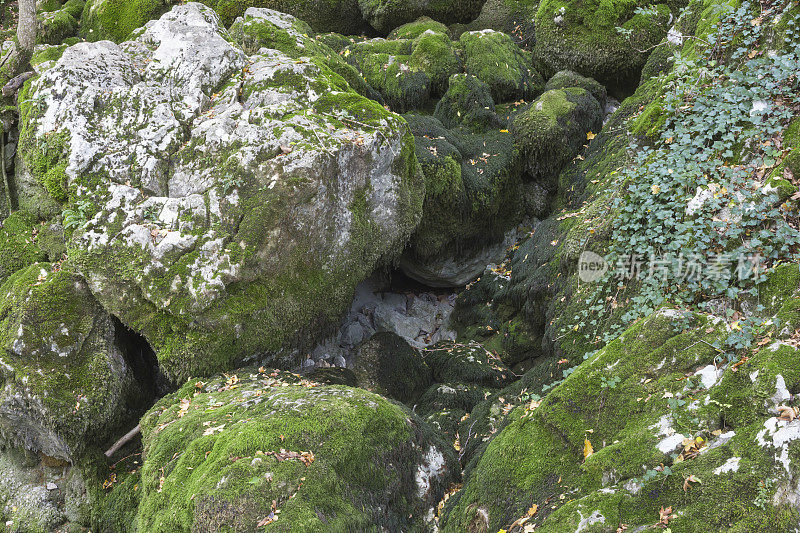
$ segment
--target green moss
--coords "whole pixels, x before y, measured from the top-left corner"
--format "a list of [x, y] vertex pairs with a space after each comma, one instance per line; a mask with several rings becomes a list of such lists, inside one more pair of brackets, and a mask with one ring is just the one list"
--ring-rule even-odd
[[11, 275], [17, 271], [33, 263], [45, 260], [45, 254], [38, 244], [38, 232], [35, 217], [23, 211], [16, 211], [3, 220], [0, 229], [0, 286]]
[[[136, 520], [139, 531], [186, 531], [226, 527], [234, 530], [251, 529], [270, 513], [273, 500], [278, 512], [270, 528], [277, 531], [372, 530], [379, 528], [418, 530], [423, 522], [424, 506], [417, 496], [413, 476], [416, 462], [431, 444], [438, 447], [452, 465], [452, 451], [431, 436], [422, 423], [408, 411], [376, 395], [348, 387], [318, 387], [287, 374], [261, 374], [250, 368], [236, 372], [238, 382], [231, 384], [229, 377], [215, 378], [196, 389], [193, 382], [157, 404], [142, 421], [146, 460], [142, 473], [142, 499]], [[295, 453], [308, 452], [304, 457], [283, 457], [281, 450]], [[434, 482], [433, 495], [445, 488]]]
[[461, 71], [463, 67], [461, 60], [456, 54], [453, 44], [447, 36], [442, 34], [425, 34], [415, 38], [409, 64], [411, 68], [425, 73], [431, 79], [431, 89], [434, 96], [443, 94], [448, 86], [448, 81], [451, 75]]
[[464, 52], [466, 71], [489, 85], [495, 102], [502, 103], [523, 99], [532, 99], [542, 92], [544, 81], [540, 75], [533, 67], [531, 54], [521, 50], [506, 33], [487, 31], [464, 33], [458, 41]]
[[59, 46], [48, 46], [43, 50], [34, 54], [33, 58], [31, 60], [31, 64], [35, 66], [48, 61], [56, 61], [60, 59], [67, 47], [67, 45], [61, 45]]
[[145, 25], [148, 21], [158, 18], [168, 10], [174, 2], [170, 0], [88, 0], [85, 5], [81, 21], [80, 35], [88, 41], [110, 40], [116, 42], [120, 42], [124, 40], [135, 30]]
[[38, 16], [41, 30], [37, 32], [37, 44], [47, 44], [56, 45], [60, 44], [67, 38], [75, 35], [78, 29], [78, 20], [70, 13], [66, 9], [48, 13], [44, 13]]
[[395, 0], [359, 0], [359, 6], [365, 18], [375, 30], [385, 35], [397, 28], [414, 21], [424, 16], [445, 24], [460, 22], [467, 22], [474, 19], [478, 14], [483, 4], [483, 0], [407, 0], [403, 1]]

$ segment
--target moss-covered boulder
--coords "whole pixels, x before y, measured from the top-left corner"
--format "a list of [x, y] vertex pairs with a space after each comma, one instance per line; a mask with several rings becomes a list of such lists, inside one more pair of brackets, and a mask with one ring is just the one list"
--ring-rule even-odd
[[453, 24], [450, 29], [455, 39], [465, 32], [485, 30], [493, 30], [509, 34], [516, 44], [525, 47], [531, 46], [534, 42], [535, 16], [538, 5], [538, 0], [486, 0], [477, 18], [466, 24]]
[[587, 133], [600, 131], [603, 115], [598, 101], [587, 90], [580, 88], [568, 88], [559, 90], [550, 90], [531, 104], [529, 108], [515, 116], [512, 123], [512, 130], [519, 146], [527, 161], [527, 171], [530, 178], [541, 183], [548, 190], [555, 190], [557, 186], [557, 178], [561, 169], [576, 156], [587, 141]]
[[[595, 79], [616, 92], [630, 93], [636, 86], [650, 50], [661, 41], [667, 33], [672, 16], [669, 4], [652, 1], [633, 2], [628, 0], [544, 0], [539, 3], [535, 21], [535, 52], [537, 63], [542, 68], [545, 75], [551, 76], [560, 70], [571, 70]], [[639, 12], [636, 8], [648, 8]], [[616, 31], [619, 26], [625, 31]]]
[[423, 530], [443, 492], [459, 473], [453, 451], [409, 410], [367, 391], [339, 386], [321, 386], [276, 372], [245, 369], [201, 383], [190, 382], [181, 390], [161, 400], [142, 420], [145, 463], [141, 473], [141, 497], [136, 520], [139, 531], [165, 532], [211, 530], [253, 531], [262, 526], [278, 531], [318, 531]]
[[359, 9], [357, 0], [225, 0], [205, 0], [204, 3], [213, 8], [221, 17], [226, 26], [230, 25], [236, 18], [243, 15], [248, 8], [264, 8], [292, 15], [306, 22], [317, 32], [335, 32], [343, 34], [359, 34], [369, 27], [364, 20]]
[[545, 87], [546, 91], [571, 87], [576, 87], [583, 88], [594, 96], [600, 104], [601, 108], [605, 108], [607, 96], [607, 92], [606, 88], [594, 79], [585, 77], [571, 71], [559, 71], [546, 82]]
[[460, 22], [467, 22], [474, 19], [478, 14], [485, 0], [443, 0], [432, 2], [425, 0], [358, 0], [359, 6], [364, 17], [374, 29], [385, 35], [402, 25], [416, 20], [420, 17], [426, 16], [445, 24]]
[[431, 383], [431, 371], [420, 353], [409, 345], [404, 339], [392, 332], [379, 332], [361, 344], [356, 351], [350, 363], [357, 379], [358, 386], [404, 403], [413, 403]]
[[56, 11], [40, 13], [37, 17], [37, 44], [46, 44], [55, 45], [59, 44], [69, 37], [75, 36], [78, 30], [79, 24], [78, 20], [66, 9], [61, 9]]
[[[424, 185], [414, 151], [413, 137], [402, 118], [355, 92], [344, 78], [326, 66], [325, 57], [293, 57], [272, 48], [249, 56], [220, 25], [219, 17], [207, 6], [189, 2], [150, 24], [122, 47], [109, 42], [81, 43], [67, 49], [59, 61], [26, 86], [22, 96], [20, 174], [37, 183], [68, 211], [72, 234], [68, 255], [102, 305], [152, 344], [166, 373], [174, 379], [231, 368], [246, 357], [269, 356], [289, 366], [296, 363], [291, 349], [305, 345], [336, 322], [352, 298], [354, 287], [384, 259], [398, 254], [420, 218]], [[262, 11], [255, 13], [291, 37], [286, 16]]]
[[429, 17], [422, 16], [414, 22], [410, 22], [394, 29], [388, 36], [389, 39], [415, 39], [426, 33], [449, 35], [449, 30], [447, 26]]
[[466, 71], [489, 85], [496, 103], [502, 103], [525, 99], [532, 99], [542, 92], [544, 81], [539, 73], [533, 68], [532, 55], [518, 47], [508, 34], [492, 30], [483, 30], [463, 33], [458, 41], [465, 56]]
[[463, 70], [463, 63], [456, 51], [455, 45], [445, 33], [434, 33], [431, 29], [427, 31], [415, 38], [412, 44], [412, 50], [409, 62], [412, 68], [426, 73], [431, 81], [431, 92], [434, 97], [441, 96], [447, 89], [450, 76]]
[[474, 76], [467, 74], [455, 74], [450, 77], [447, 91], [437, 105], [434, 115], [442, 124], [446, 128], [451, 129], [463, 125], [475, 132], [480, 133], [490, 130], [498, 130], [502, 129], [503, 122], [497, 114], [489, 85]]
[[[404, 271], [414, 278], [435, 286], [457, 286], [466, 284], [482, 271], [498, 252], [492, 248], [503, 241], [503, 233], [518, 223], [523, 215], [521, 202], [522, 162], [512, 136], [507, 130], [490, 130], [483, 133], [474, 133], [466, 127], [448, 131], [436, 117], [408, 114], [406, 118], [415, 136], [417, 157], [422, 167], [426, 182], [426, 195], [422, 219], [401, 261]], [[450, 113], [449, 97], [438, 113]]]
[[135, 362], [118, 339], [118, 326], [96, 301], [84, 281], [73, 273], [56, 269], [49, 263], [36, 263], [12, 275], [0, 288], [0, 380], [3, 386], [0, 395], [0, 441], [73, 462], [86, 450], [103, 445], [149, 402], [148, 391], [138, 384], [133, 366]]
[[135, 30], [142, 27], [149, 21], [157, 18], [167, 11], [176, 2], [172, 0], [86, 0], [81, 19], [80, 34], [85, 40], [92, 41], [110, 40], [116, 42], [122, 42]]
[[595, 530], [602, 531], [624, 524], [630, 529], [661, 523], [677, 531], [787, 531], [796, 518], [793, 456], [797, 453], [799, 422], [784, 411], [795, 404], [791, 392], [800, 379], [796, 366], [797, 348], [777, 339], [741, 365], [720, 368], [714, 364], [717, 352], [712, 345], [727, 334], [725, 323], [712, 317], [663, 310], [639, 322], [572, 373], [540, 402], [516, 408], [511, 415], [512, 421], [489, 446], [459, 495], [452, 499], [442, 529], [446, 531], [494, 531], [525, 517], [528, 509], [537, 505], [539, 512], [525, 521], [540, 531], [564, 531], [582, 527], [590, 516]]

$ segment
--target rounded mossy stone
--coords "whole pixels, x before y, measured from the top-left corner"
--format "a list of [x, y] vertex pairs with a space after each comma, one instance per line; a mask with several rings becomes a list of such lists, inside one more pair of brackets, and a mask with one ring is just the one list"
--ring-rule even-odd
[[453, 448], [439, 439], [429, 427], [406, 408], [367, 391], [339, 386], [319, 386], [286, 373], [243, 369], [202, 382], [190, 381], [184, 388], [158, 402], [141, 420], [145, 461], [141, 473], [141, 499], [135, 524], [140, 532], [214, 531], [224, 527], [236, 531], [254, 531], [259, 522], [272, 522], [268, 527], [277, 531], [369, 531], [379, 529], [413, 531], [424, 529], [427, 514], [459, 472]]
[[333, 32], [329, 32], [327, 33], [317, 34], [314, 38], [321, 43], [326, 45], [332, 50], [337, 53], [343, 52], [345, 48], [357, 42], [367, 40], [366, 37], [344, 35]]
[[37, 29], [37, 44], [45, 44], [56, 45], [60, 44], [67, 38], [73, 36], [77, 33], [79, 25], [78, 20], [71, 14], [66, 9], [61, 10], [48, 13], [43, 13], [38, 16]]
[[60, 0], [38, 0], [36, 3], [36, 9], [38, 12], [47, 13], [57, 11], [62, 8], [62, 4]]
[[68, 461], [74, 461], [87, 449], [105, 444], [120, 426], [124, 426], [148, 398], [137, 383], [122, 347], [117, 343], [114, 322], [93, 297], [85, 281], [76, 275], [47, 263], [35, 263], [9, 277], [0, 288], [0, 349], [3, 353], [0, 377], [3, 387], [0, 397], [0, 432], [4, 440]]
[[438, 412], [449, 411], [453, 417], [455, 412], [460, 411], [469, 412], [489, 395], [493, 389], [474, 384], [462, 383], [433, 383], [419, 399], [414, 411], [423, 416]]
[[[777, 431], [774, 404], [768, 398], [776, 393], [776, 382], [785, 384], [787, 391], [797, 386], [800, 373], [790, 361], [798, 351], [785, 345], [778, 349], [763, 348], [736, 371], [719, 372], [713, 363], [716, 350], [710, 345], [726, 335], [725, 323], [709, 316], [664, 309], [636, 323], [591, 359], [581, 364], [536, 405], [522, 405], [510, 413], [510, 422], [489, 445], [466, 481], [464, 489], [443, 511], [442, 531], [461, 531], [476, 520], [491, 531], [522, 517], [533, 504], [541, 509], [547, 501], [551, 512], [532, 519], [537, 530], [558, 532], [576, 528], [583, 518], [597, 511], [607, 524], [625, 523], [631, 528], [650, 525], [660, 509], [673, 505], [677, 513], [669, 525], [687, 531], [717, 531], [735, 527], [737, 531], [775, 531], [768, 526], [772, 518], [783, 524], [794, 510], [779, 498], [760, 510], [753, 506], [763, 479], [773, 477], [775, 490], [792, 476], [780, 462], [781, 453], [796, 454], [797, 442], [788, 444], [784, 452]], [[684, 451], [684, 438], [700, 444], [702, 454], [678, 460], [678, 454]], [[552, 502], [553, 492], [571, 494], [570, 498]], [[685, 479], [691, 475], [702, 481], [685, 488]], [[657, 474], [656, 467], [669, 466], [672, 473]], [[594, 453], [585, 453], [588, 440]]]
[[423, 262], [443, 256], [460, 254], [502, 239], [503, 233], [518, 223], [522, 216], [521, 196], [523, 165], [511, 134], [500, 129], [477, 134], [463, 127], [449, 131], [434, 117], [408, 113], [406, 118], [415, 137], [416, 154], [426, 180], [426, 195], [423, 207], [423, 216], [406, 250], [406, 254], [414, 260]]
[[308, 23], [315, 32], [334, 32], [344, 34], [360, 34], [369, 27], [362, 17], [356, 0], [207, 0], [203, 1], [212, 8], [221, 16], [226, 27], [238, 17], [243, 15], [248, 7], [264, 8], [292, 15]]
[[82, 14], [85, 7], [85, 0], [68, 0], [63, 6], [62, 10], [68, 13], [77, 20], [80, 20]]
[[407, 23], [395, 29], [388, 35], [388, 39], [415, 39], [428, 32], [446, 35], [450, 34], [447, 26], [428, 17], [421, 17], [415, 21]]
[[[620, 0], [541, 0], [536, 14], [534, 51], [537, 64], [545, 75], [551, 75], [562, 70], [571, 70], [592, 78], [610, 88], [613, 93], [631, 93], [638, 83], [641, 71], [647, 59], [650, 48], [657, 45], [666, 35], [671, 16], [670, 8], [667, 4], [648, 0], [642, 1]], [[636, 8], [655, 7], [655, 15], [648, 12], [636, 13]], [[631, 35], [626, 35], [617, 31], [618, 26], [630, 31]]]
[[156, 19], [169, 10], [176, 0], [86, 0], [81, 19], [80, 36], [89, 41], [111, 40], [118, 43], [123, 41], [134, 31], [144, 26], [148, 21]]
[[426, 32], [415, 38], [413, 42], [411, 55], [409, 59], [409, 65], [414, 70], [423, 72], [431, 79], [431, 92], [433, 96], [440, 96], [447, 90], [449, 77], [463, 70], [463, 62], [457, 53], [453, 42], [444, 34], [440, 33]]
[[594, 79], [585, 77], [573, 71], [559, 71], [548, 80], [545, 85], [545, 91], [556, 89], [562, 89], [570, 87], [577, 87], [585, 89], [594, 96], [600, 104], [601, 108], [605, 108], [607, 96], [607, 92], [605, 87]]
[[305, 378], [319, 383], [323, 385], [343, 385], [353, 387], [358, 387], [358, 380], [355, 373], [350, 368], [335, 367], [316, 367], [309, 371], [302, 373]]
[[421, 355], [402, 338], [391, 332], [379, 332], [358, 346], [349, 364], [356, 376], [358, 386], [371, 391], [407, 404], [415, 402], [430, 384], [432, 377], [430, 369]]
[[432, 370], [435, 381], [442, 383], [464, 383], [475, 384], [488, 387], [501, 388], [514, 379], [514, 375], [496, 355], [491, 353], [478, 343], [465, 344], [442, 341], [427, 349], [424, 354], [426, 362]]
[[474, 76], [467, 74], [455, 74], [450, 77], [447, 91], [437, 105], [433, 116], [440, 120], [445, 128], [452, 129], [462, 124], [477, 133], [481, 133], [490, 130], [501, 130], [502, 122], [495, 112], [490, 87], [485, 83]]
[[527, 161], [527, 171], [530, 178], [538, 182], [548, 191], [556, 190], [559, 171], [578, 154], [587, 140], [586, 133], [599, 131], [602, 126], [602, 110], [598, 101], [587, 91], [581, 88], [568, 88], [547, 91], [525, 110], [515, 116], [511, 125], [511, 129], [519, 146]]
[[467, 73], [473, 75], [490, 86], [495, 103], [504, 103], [524, 99], [532, 99], [542, 92], [544, 81], [541, 76], [534, 68], [531, 53], [522, 50], [507, 34], [491, 30], [484, 30], [463, 33], [458, 42], [463, 51]]
[[411, 66], [413, 41], [404, 39], [393, 40], [373, 39], [372, 40], [356, 43], [346, 48], [341, 55], [352, 65], [358, 69], [368, 85], [379, 92], [385, 102], [393, 111], [402, 112], [421, 108], [430, 100], [432, 85], [431, 78], [424, 72]]
[[39, 234], [40, 228], [35, 217], [24, 211], [17, 211], [0, 221], [0, 286], [12, 274], [32, 264], [46, 259], [46, 254], [39, 244]]
[[394, 29], [425, 16], [444, 24], [472, 21], [477, 15], [486, 0], [358, 0], [359, 7], [364, 17], [373, 28], [384, 35], [388, 34]]

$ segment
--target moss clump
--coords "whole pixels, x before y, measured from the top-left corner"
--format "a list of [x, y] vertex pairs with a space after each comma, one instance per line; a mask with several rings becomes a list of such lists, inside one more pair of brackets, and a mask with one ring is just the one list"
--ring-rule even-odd
[[85, 5], [81, 21], [80, 36], [89, 41], [111, 40], [118, 43], [123, 41], [135, 30], [143, 26], [149, 21], [157, 18], [169, 10], [175, 0], [88, 0]]
[[[651, 1], [619, 0], [604, 1], [596, 0], [545, 0], [540, 3], [536, 14], [535, 47], [537, 65], [541, 65], [544, 74], [551, 75], [561, 70], [571, 70], [590, 77], [611, 88], [614, 93], [630, 93], [637, 84], [648, 54], [639, 50], [648, 50], [659, 43], [666, 34], [671, 13], [668, 4]], [[634, 13], [635, 8], [653, 6], [656, 14]], [[616, 27], [621, 27], [632, 32], [630, 36], [617, 32]]]
[[431, 371], [422, 356], [403, 339], [392, 332], [379, 332], [360, 345], [353, 358], [352, 367], [360, 387], [404, 403], [413, 404], [431, 383]]
[[67, 45], [61, 45], [59, 46], [49, 46], [34, 54], [31, 60], [31, 65], [35, 66], [50, 61], [57, 61], [63, 54], [67, 47]]
[[605, 107], [607, 95], [606, 88], [592, 78], [588, 78], [571, 71], [560, 71], [547, 81], [545, 88], [546, 91], [571, 87], [579, 87], [585, 89], [594, 96], [600, 104], [602, 109]]
[[466, 24], [455, 24], [450, 27], [454, 38], [458, 38], [465, 32], [487, 30], [493, 30], [505, 33], [511, 36], [515, 43], [526, 48], [534, 43], [534, 21], [538, 2], [534, 0], [487, 0], [484, 4], [478, 17], [473, 21]]
[[542, 92], [544, 81], [542, 77], [533, 67], [531, 54], [520, 49], [513, 41], [509, 35], [491, 30], [463, 33], [458, 43], [463, 50], [465, 58], [466, 71], [489, 85], [495, 102], [502, 103], [523, 99], [532, 99]]
[[[274, 511], [274, 521], [269, 527], [278, 531], [411, 530], [421, 529], [429, 506], [433, 506], [454, 475], [455, 464], [452, 450], [432, 435], [428, 427], [406, 409], [369, 392], [343, 387], [320, 387], [287, 374], [244, 369], [197, 385], [192, 381], [180, 391], [161, 400], [142, 420], [145, 462], [142, 472], [142, 497], [137, 516], [137, 529], [156, 532], [210, 530], [227, 527], [233, 530], [251, 530]], [[419, 486], [415, 480], [418, 466], [434, 456], [438, 458], [427, 486]]]
[[587, 132], [599, 131], [602, 125], [602, 111], [598, 102], [586, 90], [579, 88], [568, 88], [560, 90], [552, 90], [545, 93], [526, 110], [517, 115], [513, 120], [512, 127], [516, 140], [526, 157], [528, 174], [533, 179], [538, 181], [548, 190], [555, 190], [557, 177], [562, 167], [572, 160], [578, 153], [585, 142]]
[[434, 345], [425, 352], [425, 360], [433, 372], [434, 379], [441, 383], [470, 383], [490, 387], [501, 388], [512, 379], [513, 374], [496, 356], [477, 343], [466, 345], [444, 341]]
[[43, 261], [47, 258], [39, 243], [38, 234], [39, 228], [36, 223], [35, 217], [24, 211], [16, 211], [0, 222], [0, 286], [10, 276], [17, 271], [39, 261]]

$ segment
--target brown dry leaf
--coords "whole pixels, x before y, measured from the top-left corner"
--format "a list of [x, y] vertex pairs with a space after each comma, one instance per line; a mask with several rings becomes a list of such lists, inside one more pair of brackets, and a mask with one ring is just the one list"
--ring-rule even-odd
[[179, 419], [180, 418], [183, 417], [188, 411], [191, 401], [187, 399], [182, 399], [180, 402], [180, 407], [177, 415]]
[[622, 533], [629, 528], [628, 527], [626, 524], [619, 524], [618, 529], [617, 527], [616, 533]]
[[271, 511], [269, 515], [261, 520], [257, 523], [257, 527], [263, 527], [272, 523], [276, 521], [277, 517], [274, 511]]
[[222, 424], [222, 425], [212, 427], [208, 427], [203, 433], [203, 436], [207, 436], [212, 435], [217, 432], [221, 432], [224, 428], [226, 424]]
[[795, 410], [791, 407], [783, 405], [777, 407], [779, 414], [778, 418], [785, 421], [790, 422], [796, 418], [797, 418], [797, 414]]
[[673, 519], [677, 516], [671, 513], [673, 509], [672, 506], [666, 507], [668, 508], [661, 507], [659, 514], [659, 523], [657, 524], [664, 525], [668, 525], [669, 519]]
[[688, 476], [690, 477], [685, 478], [683, 485], [683, 489], [686, 493], [690, 487], [691, 489], [691, 483], [696, 483], [700, 484], [702, 483], [700, 479], [693, 475]]

